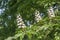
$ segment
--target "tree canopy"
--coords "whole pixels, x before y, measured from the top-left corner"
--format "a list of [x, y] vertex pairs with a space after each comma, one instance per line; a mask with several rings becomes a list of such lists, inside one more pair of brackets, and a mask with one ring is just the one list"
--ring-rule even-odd
[[[0, 40], [60, 40], [60, 0], [0, 0]], [[17, 15], [20, 14], [22, 18], [21, 18], [25, 25], [26, 25], [26, 28], [18, 28], [16, 18], [17, 20]], [[43, 16], [41, 16], [42, 18], [43, 19], [38, 22], [34, 21], [36, 20], [35, 17], [35, 12], [37, 10], [41, 13], [39, 14]], [[52, 7], [54, 12], [55, 17], [54, 17], [50, 19], [48, 13], [49, 15], [48, 10], [48, 8], [49, 10], [51, 6]], [[29, 21], [30, 25], [31, 26], [27, 26], [29, 24], [27, 22]]]

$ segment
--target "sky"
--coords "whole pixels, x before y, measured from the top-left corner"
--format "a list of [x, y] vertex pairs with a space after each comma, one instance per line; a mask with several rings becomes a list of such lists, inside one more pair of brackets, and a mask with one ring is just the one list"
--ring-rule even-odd
[[6, 9], [0, 9], [0, 16], [4, 11]]

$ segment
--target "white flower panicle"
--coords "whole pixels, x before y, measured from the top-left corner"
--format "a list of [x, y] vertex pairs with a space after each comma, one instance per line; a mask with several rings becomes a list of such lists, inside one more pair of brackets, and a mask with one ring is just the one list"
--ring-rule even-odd
[[35, 12], [35, 21], [38, 22], [43, 19], [42, 18], [42, 16], [41, 18], [40, 13], [37, 9]]
[[23, 21], [21, 15], [19, 15], [21, 14], [17, 15], [17, 24], [18, 28], [25, 28], [26, 26]]
[[52, 7], [51, 6], [48, 10], [48, 14], [50, 18], [55, 17], [54, 11]]

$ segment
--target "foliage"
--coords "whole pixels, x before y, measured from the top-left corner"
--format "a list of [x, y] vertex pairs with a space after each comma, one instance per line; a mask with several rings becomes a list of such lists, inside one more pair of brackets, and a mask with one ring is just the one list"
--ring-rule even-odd
[[[6, 9], [4, 11], [0, 16], [0, 40], [60, 40], [60, 10], [58, 10], [58, 13], [55, 9], [55, 14], [57, 14], [55, 18], [49, 19], [48, 17], [47, 10], [49, 7], [50, 6], [55, 6], [53, 5], [57, 3], [60, 4], [60, 0], [8, 0], [10, 1], [6, 0], [0, 0], [0, 7], [1, 5], [0, 9]], [[19, 14], [20, 13], [22, 17], [24, 22], [26, 21], [24, 20], [28, 21], [29, 19], [30, 23], [32, 20], [32, 26], [31, 27], [27, 26], [27, 27], [23, 29], [21, 28], [20, 30], [17, 26], [16, 19], [16, 15]], [[44, 13], [45, 16], [44, 16], [43, 20], [40, 20], [40, 22], [34, 24], [35, 20], [34, 19], [34, 13], [36, 9], [43, 13]], [[3, 1], [3, 6], [2, 4]], [[58, 6], [59, 6], [60, 6], [59, 4]], [[60, 7], [59, 7], [57, 8], [60, 8]], [[6, 4], [6, 5], [5, 6], [5, 4]], [[26, 23], [25, 22], [25, 24], [26, 24]]]

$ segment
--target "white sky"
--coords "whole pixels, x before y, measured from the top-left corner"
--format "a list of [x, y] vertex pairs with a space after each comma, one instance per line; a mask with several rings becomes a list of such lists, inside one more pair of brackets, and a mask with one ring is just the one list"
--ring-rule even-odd
[[0, 16], [4, 11], [6, 9], [0, 9]]

